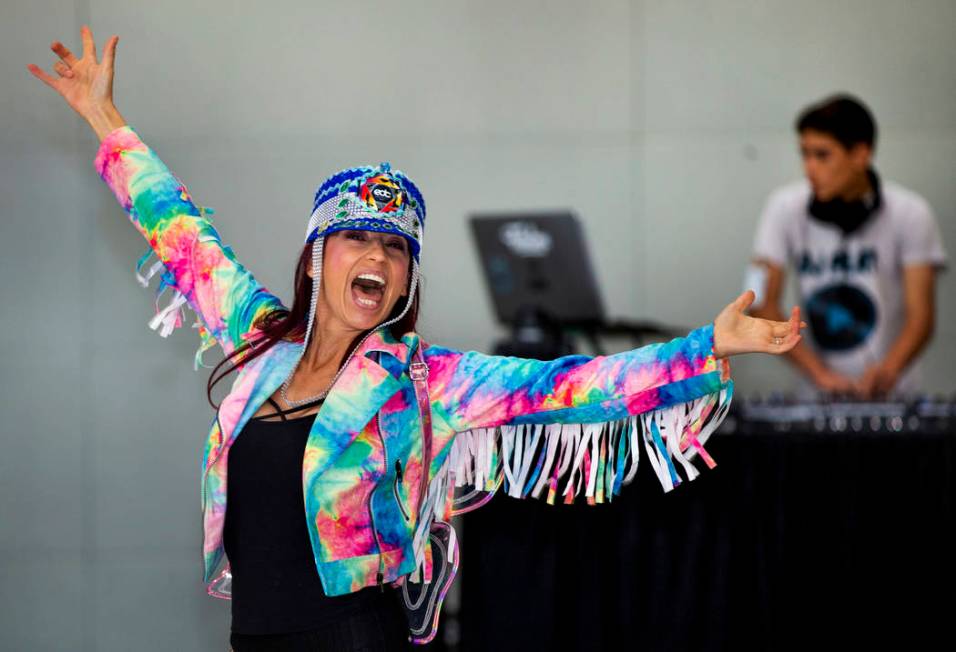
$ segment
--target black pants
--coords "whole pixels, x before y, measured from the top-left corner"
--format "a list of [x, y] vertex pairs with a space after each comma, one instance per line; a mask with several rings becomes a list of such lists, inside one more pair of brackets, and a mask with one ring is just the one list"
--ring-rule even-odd
[[230, 643], [234, 652], [381, 652], [405, 651], [413, 649], [408, 640], [408, 625], [403, 611], [397, 602], [388, 601], [388, 607], [363, 611], [316, 630], [286, 634], [254, 635], [231, 633]]

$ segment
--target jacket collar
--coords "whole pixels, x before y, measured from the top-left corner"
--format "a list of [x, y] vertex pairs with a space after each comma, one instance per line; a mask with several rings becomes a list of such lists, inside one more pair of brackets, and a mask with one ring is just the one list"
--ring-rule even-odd
[[[350, 358], [335, 384], [330, 390], [315, 419], [309, 438], [309, 447], [316, 455], [307, 455], [306, 466], [320, 473], [348, 446], [380, 409], [402, 386], [402, 382], [389, 370], [397, 366], [403, 370], [407, 369], [410, 353], [419, 344], [418, 334], [409, 333], [398, 340], [386, 329], [372, 333]], [[302, 353], [302, 343], [279, 342], [269, 354], [254, 362], [262, 366], [234, 431], [238, 432], [269, 397], [274, 394], [293, 371]], [[376, 360], [376, 353], [392, 357], [398, 365]]]
[[413, 332], [406, 333], [400, 340], [396, 339], [387, 328], [376, 331], [369, 336], [356, 351], [354, 357], [361, 356], [365, 357], [374, 352], [380, 352], [392, 356], [401, 364], [403, 368], [407, 368], [410, 355], [418, 344], [419, 336]]
[[[398, 340], [386, 328], [374, 332], [355, 350], [328, 396], [355, 391], [356, 387], [369, 388], [383, 384], [389, 374], [385, 366], [375, 359], [375, 353], [385, 354], [395, 359], [404, 371], [408, 366], [410, 354], [419, 343], [419, 336], [413, 332], [408, 333]], [[242, 424], [276, 391], [293, 371], [301, 356], [303, 347], [301, 343], [278, 342], [269, 356], [269, 361], [257, 378], [242, 416]], [[265, 359], [260, 359], [259, 363], [265, 363]]]
[[377, 360], [376, 353], [392, 356], [399, 363], [402, 370], [407, 368], [411, 343], [417, 344], [417, 335], [409, 334], [398, 341], [388, 331], [376, 331], [365, 340], [350, 358], [335, 384], [330, 390], [317, 415], [310, 432], [303, 464], [303, 477], [316, 477], [329, 468], [379, 411], [382, 406], [402, 388], [403, 383], [390, 370], [396, 366], [385, 360]]

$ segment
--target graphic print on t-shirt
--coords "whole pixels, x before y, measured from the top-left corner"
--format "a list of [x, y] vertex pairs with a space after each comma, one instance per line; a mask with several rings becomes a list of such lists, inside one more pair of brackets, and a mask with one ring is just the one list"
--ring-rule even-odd
[[874, 248], [863, 248], [853, 257], [844, 249], [838, 249], [829, 257], [814, 254], [806, 249], [800, 253], [797, 273], [802, 277], [808, 276], [820, 279], [828, 277], [834, 281], [820, 286], [809, 294], [805, 307], [808, 317], [811, 333], [818, 347], [826, 351], [847, 351], [862, 345], [874, 332], [878, 316], [875, 300], [867, 293], [866, 286], [850, 283], [850, 275], [874, 274], [877, 270], [878, 254]]
[[859, 288], [844, 284], [823, 287], [808, 298], [806, 307], [812, 334], [819, 348], [831, 351], [844, 351], [862, 345], [872, 333], [876, 324], [876, 308], [874, 302]]

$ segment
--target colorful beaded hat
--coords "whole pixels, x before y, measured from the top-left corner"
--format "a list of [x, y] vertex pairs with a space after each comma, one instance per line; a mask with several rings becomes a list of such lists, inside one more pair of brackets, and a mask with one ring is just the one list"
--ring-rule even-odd
[[408, 240], [415, 260], [419, 260], [425, 217], [425, 204], [422, 195], [413, 182], [400, 171], [392, 171], [389, 163], [385, 162], [376, 167], [365, 166], [347, 169], [331, 176], [317, 190], [306, 236], [307, 243], [334, 232], [349, 229], [375, 231], [402, 235]]

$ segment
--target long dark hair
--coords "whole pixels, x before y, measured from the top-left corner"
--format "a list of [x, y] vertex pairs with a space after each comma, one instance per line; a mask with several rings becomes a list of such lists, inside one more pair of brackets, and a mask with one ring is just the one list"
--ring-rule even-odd
[[[212, 397], [212, 391], [215, 385], [241, 366], [260, 356], [281, 340], [302, 341], [305, 337], [312, 296], [312, 280], [307, 273], [311, 267], [313, 244], [306, 244], [299, 257], [294, 274], [294, 296], [291, 309], [284, 308], [275, 310], [262, 317], [253, 327], [258, 331], [253, 339], [241, 345], [215, 366], [207, 382], [207, 400], [214, 409], [219, 409]], [[399, 338], [406, 333], [415, 330], [419, 311], [421, 291], [416, 291], [411, 305], [403, 317], [389, 328], [394, 337]], [[371, 331], [364, 331], [354, 338], [339, 363], [340, 367], [360, 342]], [[385, 321], [393, 320], [404, 308], [404, 301], [399, 300]], [[409, 278], [405, 283], [410, 285], [412, 265], [409, 265]]]

